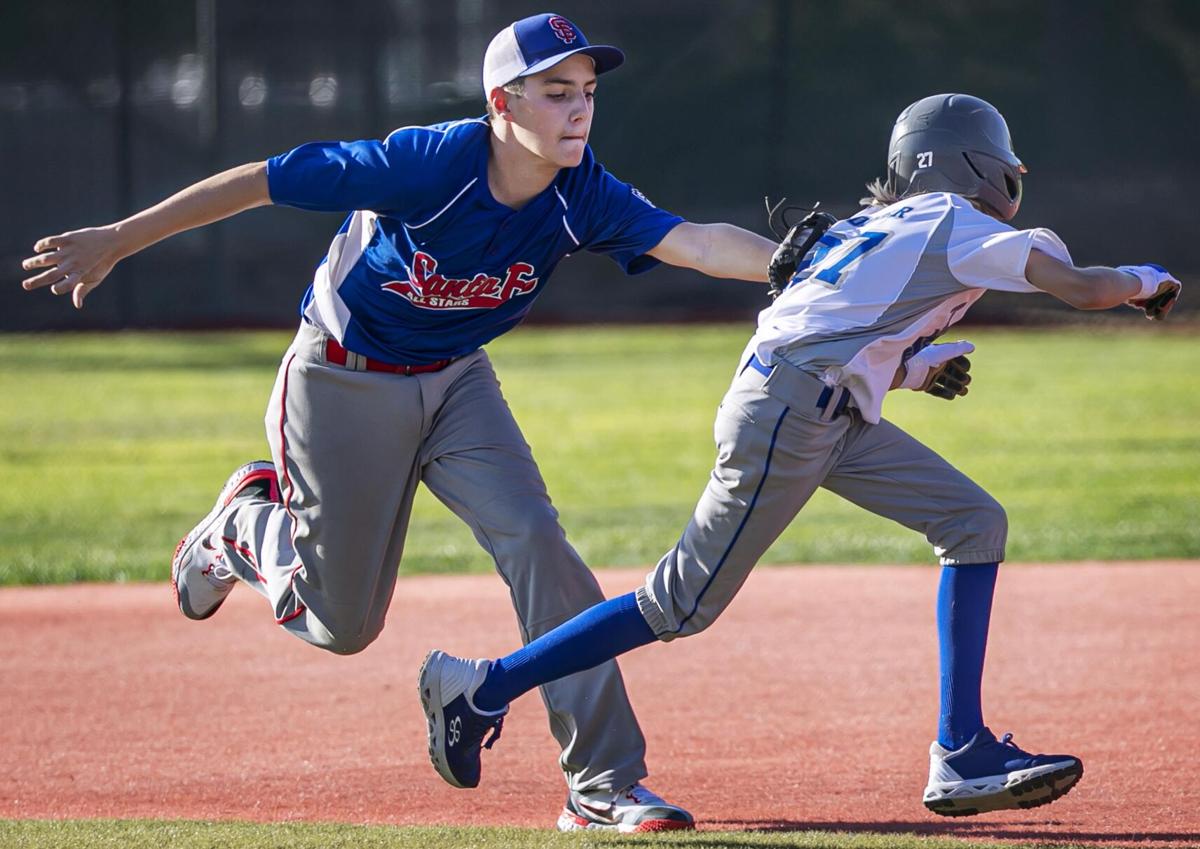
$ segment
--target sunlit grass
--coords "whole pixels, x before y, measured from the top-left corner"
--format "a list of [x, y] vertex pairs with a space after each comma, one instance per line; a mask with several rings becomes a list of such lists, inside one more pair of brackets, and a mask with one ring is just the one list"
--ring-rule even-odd
[[[173, 545], [208, 508], [231, 468], [267, 453], [262, 417], [287, 334], [286, 333], [0, 336], [0, 481], [0, 583], [164, 579]], [[1010, 560], [1117, 559], [1200, 556], [1200, 349], [1186, 333], [1146, 330], [969, 331], [976, 344], [971, 395], [951, 404], [911, 392], [893, 393], [885, 413], [990, 490], [1010, 512]], [[507, 397], [532, 446], [571, 540], [592, 566], [649, 565], [678, 537], [707, 479], [713, 455], [712, 417], [748, 335], [747, 327], [664, 326], [660, 327], [519, 330], [489, 347]], [[921, 537], [820, 491], [764, 559], [768, 562], [931, 562], [929, 547]], [[423, 490], [417, 497], [403, 572], [489, 571], [491, 563], [458, 520]]]

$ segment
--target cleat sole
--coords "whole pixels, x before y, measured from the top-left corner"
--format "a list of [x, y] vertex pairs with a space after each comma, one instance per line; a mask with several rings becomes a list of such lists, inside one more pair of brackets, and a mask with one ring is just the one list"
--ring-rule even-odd
[[1083, 775], [1083, 764], [1077, 760], [1074, 764], [1022, 781], [995, 794], [955, 799], [947, 798], [924, 801], [925, 807], [936, 815], [951, 817], [971, 816], [998, 810], [1013, 809], [1030, 809], [1049, 804], [1061, 798], [1071, 791]]

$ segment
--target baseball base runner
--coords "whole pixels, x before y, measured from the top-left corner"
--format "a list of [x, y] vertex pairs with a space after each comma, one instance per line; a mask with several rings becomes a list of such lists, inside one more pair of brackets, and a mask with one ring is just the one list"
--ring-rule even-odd
[[[782, 275], [779, 297], [762, 314], [715, 420], [717, 462], [684, 533], [635, 592], [601, 603], [503, 659], [469, 661], [434, 650], [419, 675], [423, 708], [432, 716], [430, 743], [435, 768], [445, 777], [478, 772], [480, 738], [511, 701], [535, 686], [589, 668], [638, 646], [697, 634], [713, 623], [737, 593], [756, 563], [820, 486], [926, 536], [943, 568], [936, 606], [940, 654], [940, 715], [923, 802], [931, 812], [952, 817], [1050, 803], [1067, 793], [1083, 775], [1079, 757], [1031, 753], [1018, 747], [1009, 733], [998, 740], [983, 722], [980, 689], [994, 586], [1009, 528], [1004, 510], [989, 494], [944, 459], [880, 415], [887, 391], [903, 387], [951, 399], [968, 394], [970, 342], [935, 343], [986, 291], [1047, 292], [1082, 310], [1130, 304], [1155, 319], [1167, 315], [1181, 285], [1158, 265], [1077, 269], [1061, 239], [1047, 229], [1016, 230], [1007, 223], [1018, 211], [1024, 167], [1012, 150], [1007, 124], [991, 104], [956, 93], [924, 98], [901, 112], [890, 139], [887, 180], [873, 183], [862, 211], [827, 228], [797, 264], [784, 243], [771, 266]], [[470, 730], [452, 744], [443, 730], [451, 725]]]

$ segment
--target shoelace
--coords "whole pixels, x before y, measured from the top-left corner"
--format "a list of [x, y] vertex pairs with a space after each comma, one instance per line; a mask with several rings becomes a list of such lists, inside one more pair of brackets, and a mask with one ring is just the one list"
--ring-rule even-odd
[[488, 739], [484, 742], [483, 747], [490, 750], [494, 744], [500, 737], [504, 720], [501, 716], [492, 727], [492, 731]]
[[1044, 757], [1040, 754], [1034, 754], [1020, 748], [1013, 740], [1014, 735], [1010, 732], [1006, 732], [1001, 738], [999, 742], [1003, 745], [1010, 747], [1025, 756], [1032, 757]]

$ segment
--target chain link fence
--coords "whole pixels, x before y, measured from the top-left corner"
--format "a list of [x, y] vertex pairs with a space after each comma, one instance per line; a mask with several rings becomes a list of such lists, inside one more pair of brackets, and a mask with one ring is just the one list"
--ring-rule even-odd
[[[765, 233], [765, 194], [851, 212], [865, 182], [881, 173], [891, 121], [904, 105], [926, 94], [959, 89], [992, 100], [1008, 118], [1019, 153], [1029, 166], [1024, 207], [1015, 224], [1055, 228], [1081, 263], [1160, 262], [1186, 278], [1200, 270], [1193, 211], [1200, 188], [1200, 3], [1187, 0], [1100, 3], [1087, 0], [892, 1], [888, 0], [656, 0], [650, 3], [566, 1], [555, 8], [581, 25], [592, 41], [621, 45], [629, 57], [625, 67], [601, 81], [592, 145], [601, 161], [660, 205], [697, 221], [726, 220]], [[117, 220], [210, 173], [312, 140], [381, 137], [395, 127], [483, 114], [480, 68], [488, 39], [508, 22], [541, 9], [514, 0], [108, 0], [8, 0], [0, 12], [0, 153], [6, 166], [0, 218], [0, 258], [7, 282], [0, 290], [0, 330], [139, 327], [284, 326], [295, 323], [297, 303], [341, 218], [267, 208], [168, 240], [122, 263], [81, 313], [45, 292], [21, 292], [19, 262], [40, 235]], [[630, 280], [608, 260], [582, 255], [564, 263], [533, 315], [540, 321], [652, 321], [748, 319], [763, 305], [763, 288], [665, 268]], [[1056, 321], [1066, 314], [1050, 299], [989, 296], [973, 314], [989, 321]]]

